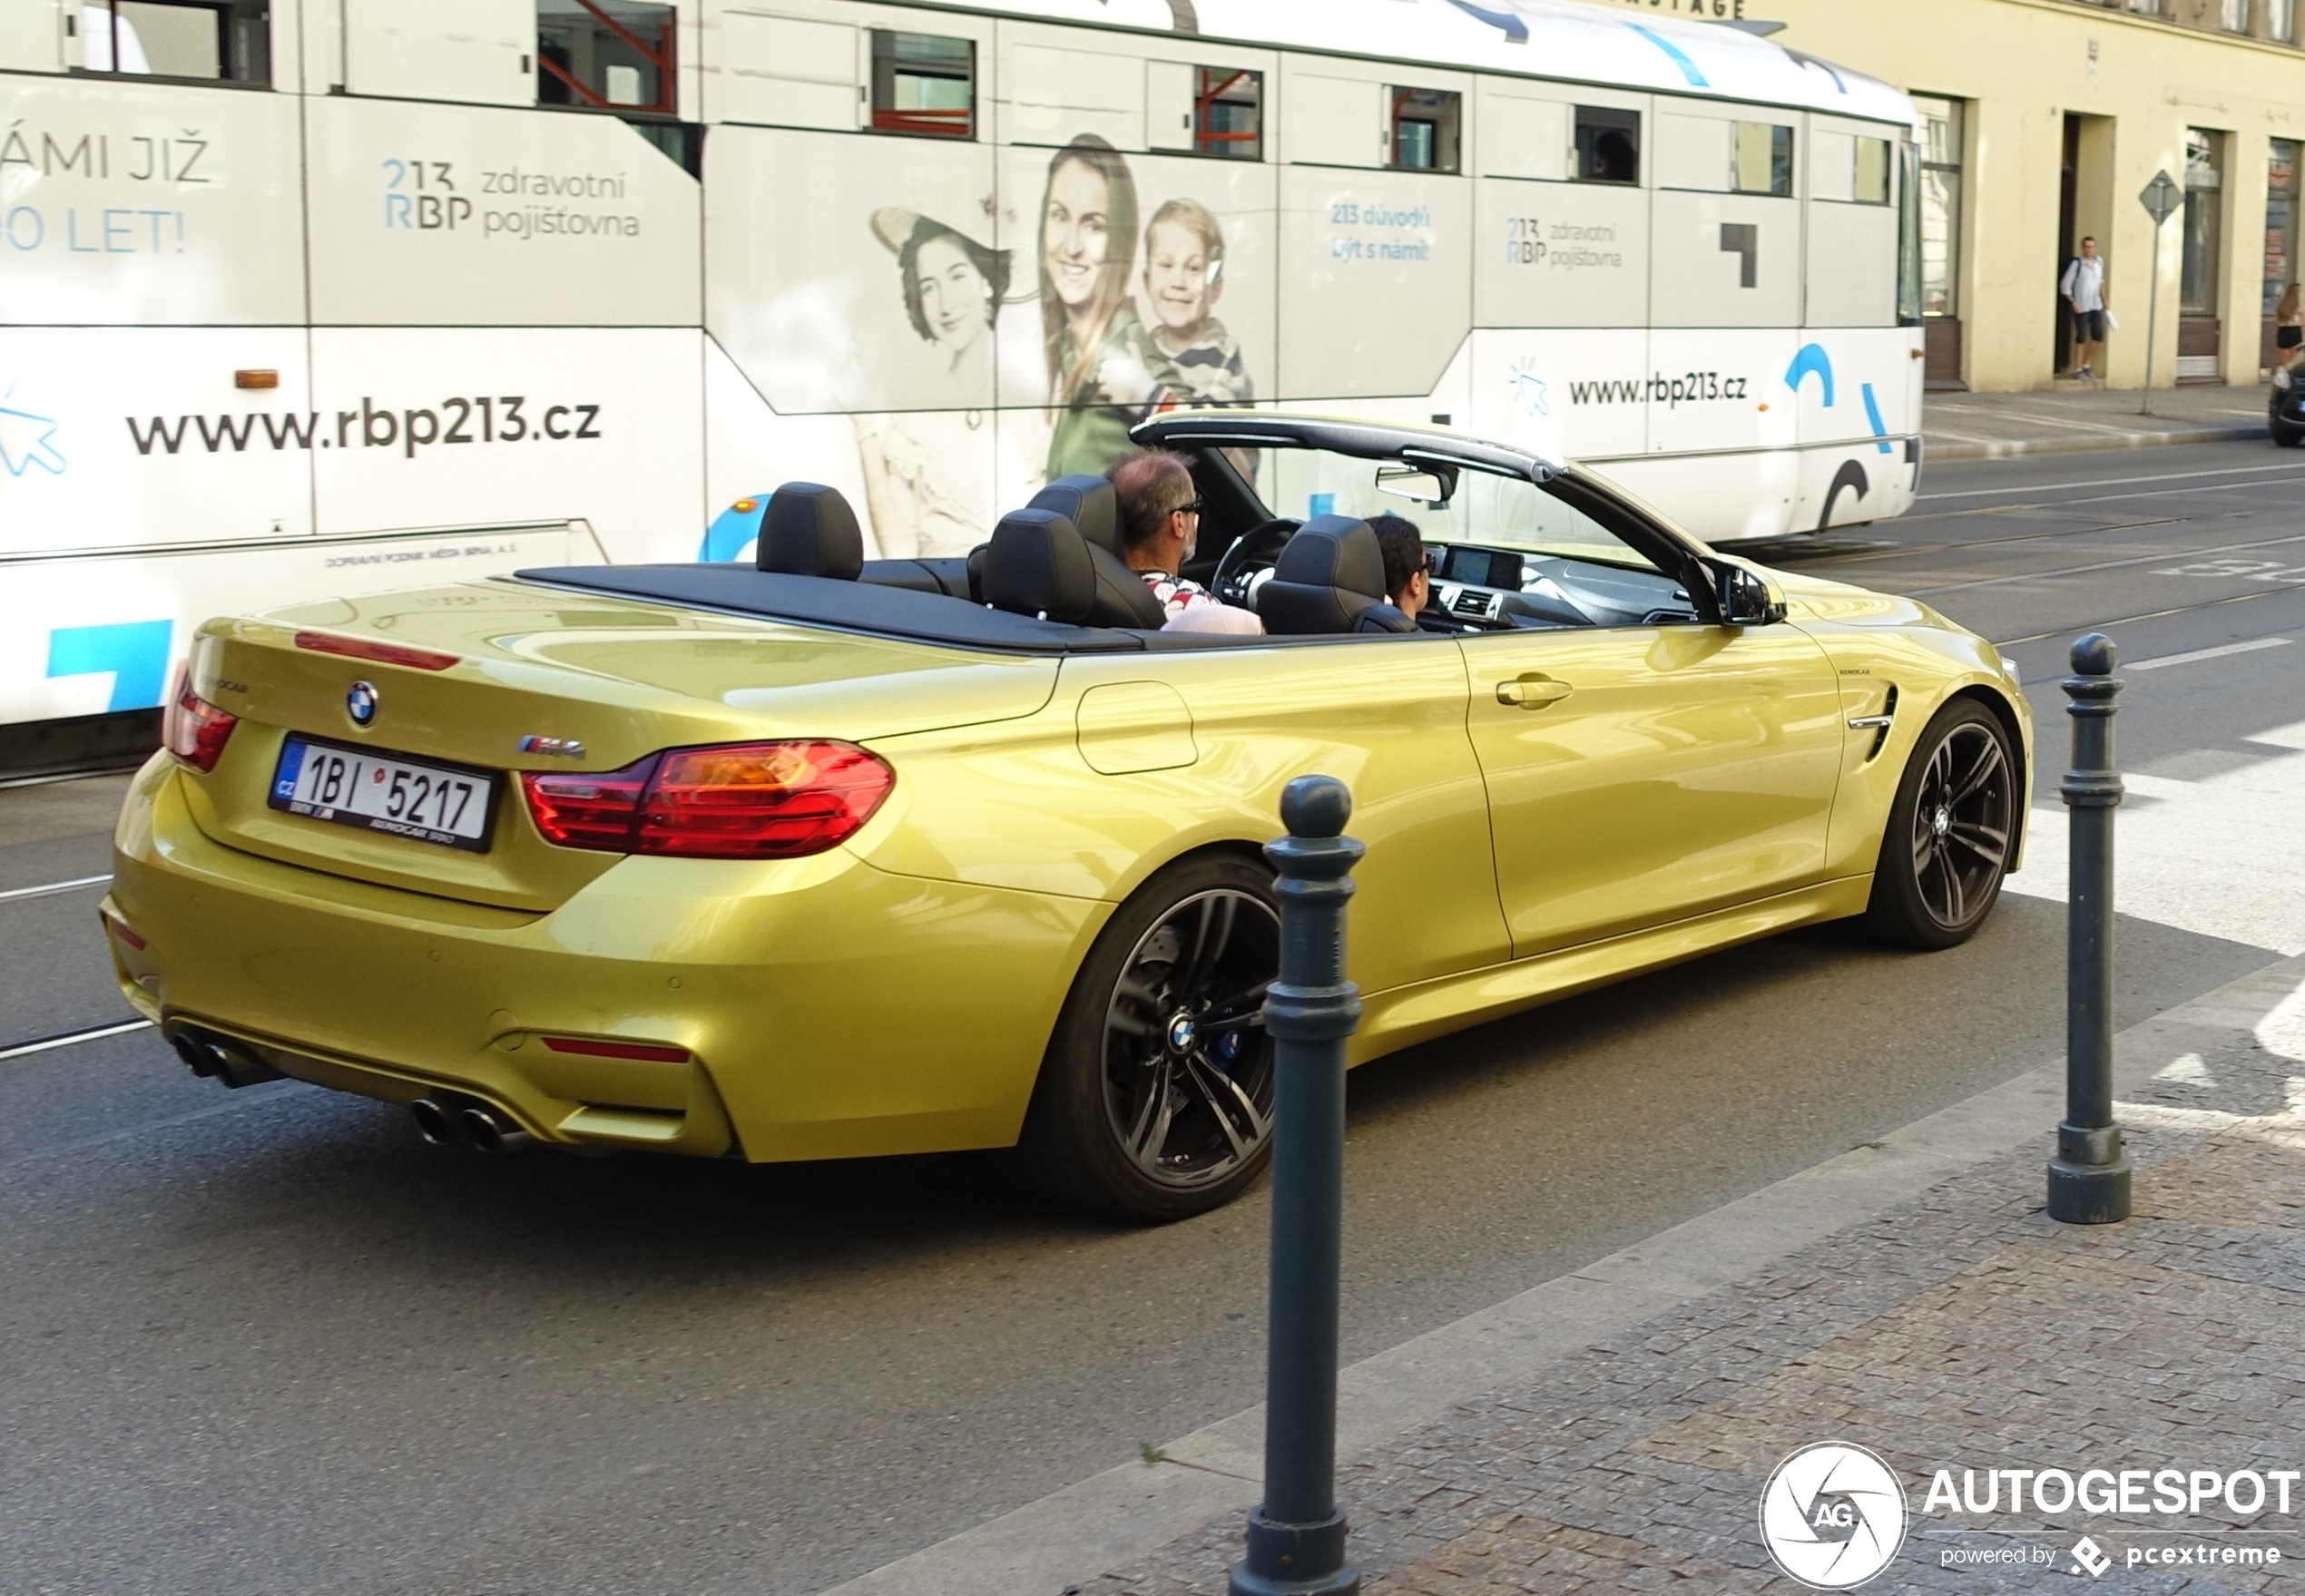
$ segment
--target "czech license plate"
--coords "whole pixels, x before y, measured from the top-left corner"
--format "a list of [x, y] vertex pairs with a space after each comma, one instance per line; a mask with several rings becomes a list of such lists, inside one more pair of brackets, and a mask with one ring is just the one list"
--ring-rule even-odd
[[491, 773], [290, 736], [285, 741], [268, 798], [269, 807], [292, 814], [470, 851], [488, 849], [497, 780]]

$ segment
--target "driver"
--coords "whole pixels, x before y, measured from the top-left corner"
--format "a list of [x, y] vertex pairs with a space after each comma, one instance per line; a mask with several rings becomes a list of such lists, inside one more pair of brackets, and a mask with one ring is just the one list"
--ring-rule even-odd
[[1180, 575], [1182, 564], [1194, 554], [1202, 507], [1186, 459], [1173, 451], [1153, 450], [1133, 454], [1116, 464], [1108, 474], [1118, 496], [1123, 562], [1143, 580], [1167, 612], [1164, 631], [1262, 634], [1262, 622], [1251, 612], [1221, 602], [1202, 586]]
[[1371, 519], [1368, 524], [1377, 534], [1382, 553], [1388, 602], [1413, 622], [1429, 601], [1430, 556], [1423, 544], [1418, 526], [1400, 516], [1387, 512]]

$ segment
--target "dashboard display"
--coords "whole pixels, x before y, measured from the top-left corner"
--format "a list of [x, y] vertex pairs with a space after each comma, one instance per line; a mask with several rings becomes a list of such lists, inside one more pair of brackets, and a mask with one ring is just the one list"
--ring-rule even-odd
[[1448, 551], [1442, 575], [1446, 580], [1517, 592], [1523, 586], [1523, 557], [1517, 553], [1491, 551], [1476, 547], [1452, 546]]

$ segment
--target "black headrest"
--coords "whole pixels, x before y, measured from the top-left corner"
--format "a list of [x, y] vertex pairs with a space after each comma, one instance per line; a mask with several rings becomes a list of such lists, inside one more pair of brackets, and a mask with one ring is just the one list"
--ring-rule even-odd
[[1086, 541], [1117, 555], [1123, 553], [1117, 495], [1111, 483], [1099, 475], [1075, 475], [1059, 478], [1045, 486], [1030, 502], [1031, 508], [1053, 511], [1069, 519]]
[[851, 506], [837, 489], [819, 484], [792, 481], [774, 490], [764, 514], [757, 547], [756, 563], [760, 570], [851, 581], [857, 580], [863, 567], [863, 543], [859, 525]]
[[1380, 601], [1387, 594], [1381, 545], [1373, 529], [1365, 522], [1350, 516], [1329, 514], [1307, 522], [1283, 546], [1276, 561], [1273, 580], [1309, 585], [1327, 585]]
[[1282, 547], [1270, 579], [1257, 589], [1256, 608], [1270, 633], [1289, 635], [1353, 632], [1364, 612], [1386, 605], [1382, 550], [1374, 530], [1358, 518], [1331, 514], [1308, 521]]
[[982, 597], [996, 609], [1076, 623], [1087, 620], [1096, 598], [1096, 574], [1088, 544], [1069, 519], [1050, 510], [1029, 508], [1005, 515], [986, 548], [982, 570]]

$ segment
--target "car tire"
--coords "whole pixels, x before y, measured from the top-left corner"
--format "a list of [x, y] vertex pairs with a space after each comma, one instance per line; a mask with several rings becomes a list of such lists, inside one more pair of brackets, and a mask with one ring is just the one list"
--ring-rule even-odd
[[1975, 699], [1954, 700], [1932, 719], [1914, 746], [1889, 813], [1864, 921], [1873, 935], [1893, 945], [1928, 950], [1949, 948], [1973, 936], [1997, 900], [2021, 812], [2020, 775], [2007, 729], [1989, 708]]
[[1205, 855], [1169, 867], [1131, 896], [1102, 931], [1076, 976], [1046, 1051], [1014, 1160], [1026, 1185], [1056, 1200], [1138, 1223], [1164, 1223], [1224, 1206], [1259, 1177], [1270, 1155], [1273, 1055], [1260, 1014], [1264, 993], [1279, 968], [1279, 921], [1271, 872], [1239, 855]]
[[2276, 421], [2271, 425], [2271, 436], [2278, 447], [2295, 448], [2305, 443], [2305, 428], [2290, 424]]

